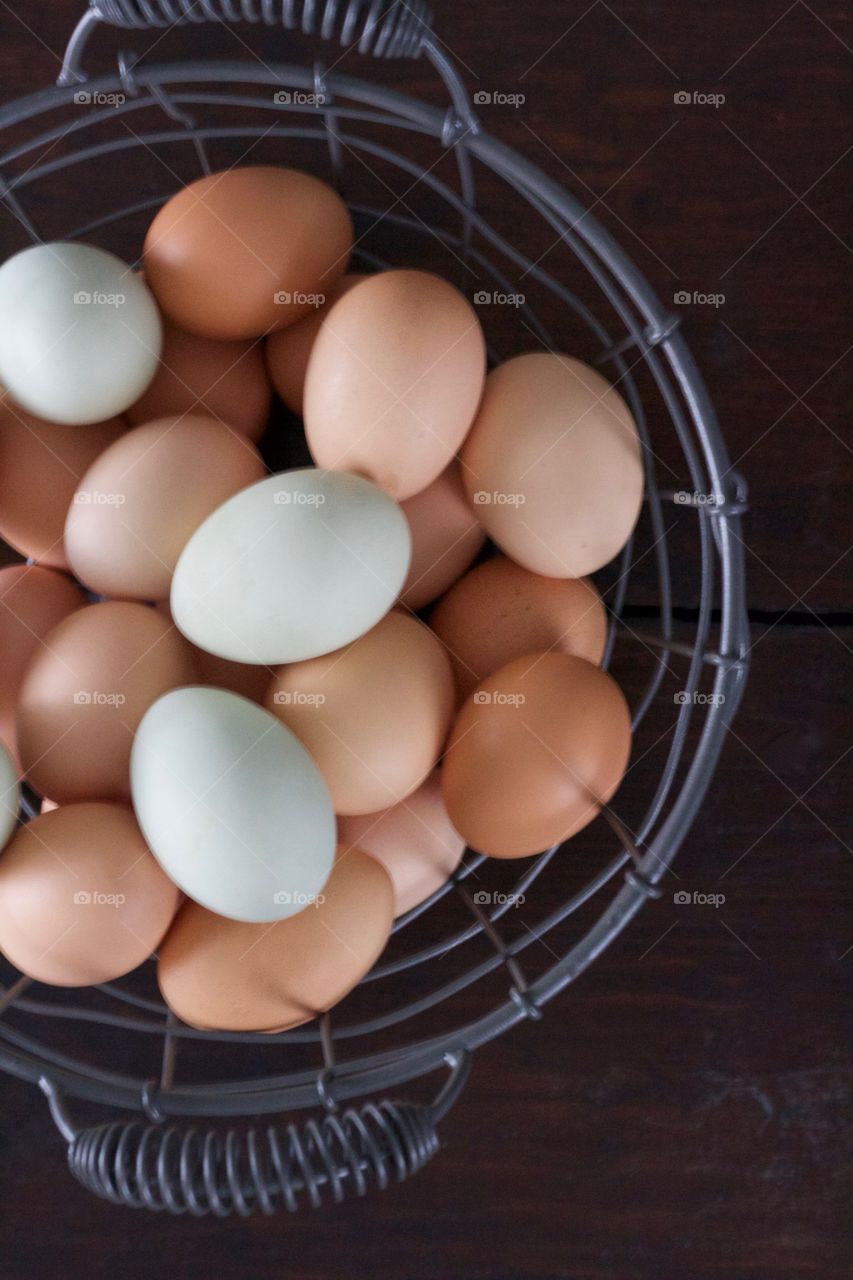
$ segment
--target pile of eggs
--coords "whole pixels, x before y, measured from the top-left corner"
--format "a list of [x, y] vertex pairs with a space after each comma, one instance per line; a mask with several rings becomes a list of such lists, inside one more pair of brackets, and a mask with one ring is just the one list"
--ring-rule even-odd
[[[636, 427], [620, 394], [596, 371], [566, 354], [522, 353], [487, 372], [485, 340], [475, 308], [450, 282], [416, 268], [349, 275], [354, 227], [339, 195], [312, 176], [284, 168], [245, 167], [211, 175], [182, 189], [154, 217], [137, 271], [99, 248], [76, 243], [36, 244], [0, 266], [0, 536], [27, 561], [0, 570], [0, 952], [31, 979], [64, 987], [111, 982], [157, 953], [159, 986], [170, 1009], [189, 1025], [210, 1029], [284, 1031], [334, 1006], [376, 962], [398, 917], [432, 896], [454, 873], [467, 846], [494, 859], [528, 857], [581, 831], [617, 791], [630, 755], [630, 716], [620, 688], [600, 667], [607, 633], [604, 605], [590, 578], [626, 545], [643, 500], [642, 456]], [[283, 415], [269, 418], [276, 396], [301, 420], [313, 466], [269, 474], [264, 452]], [[21, 779], [43, 800], [40, 815], [18, 825]]]

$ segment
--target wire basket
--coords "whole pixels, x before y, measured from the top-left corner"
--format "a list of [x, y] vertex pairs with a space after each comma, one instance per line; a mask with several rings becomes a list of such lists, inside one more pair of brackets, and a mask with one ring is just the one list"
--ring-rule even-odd
[[[602, 584], [611, 616], [604, 666], [615, 668], [632, 704], [636, 759], [653, 754], [655, 785], [631, 789], [631, 771], [615, 802], [563, 852], [500, 864], [469, 852], [453, 880], [397, 922], [387, 954], [342, 1005], [303, 1027], [275, 1035], [201, 1032], [178, 1023], [158, 997], [151, 963], [121, 981], [69, 994], [33, 984], [6, 965], [0, 995], [0, 1067], [41, 1085], [68, 1148], [71, 1170], [90, 1190], [117, 1203], [194, 1214], [292, 1210], [384, 1186], [417, 1170], [438, 1150], [437, 1126], [463, 1087], [473, 1051], [541, 1010], [600, 954], [659, 888], [702, 803], [743, 688], [748, 665], [741, 522], [746, 496], [743, 480], [731, 469], [709, 397], [676, 322], [625, 255], [585, 207], [526, 160], [483, 131], [476, 109], [420, 0], [93, 0], [69, 44], [59, 84], [0, 109], [0, 186], [4, 255], [35, 240], [89, 238], [135, 261], [150, 217], [185, 181], [249, 158], [310, 169], [334, 183], [354, 213], [358, 269], [423, 264], [451, 277], [479, 304], [493, 362], [533, 346], [567, 351], [598, 364], [619, 387], [633, 411], [645, 449], [645, 509], [634, 538]], [[152, 65], [120, 53], [116, 72], [90, 79], [81, 70], [86, 41], [100, 22], [129, 30], [239, 21], [282, 27], [323, 41], [376, 58], [427, 58], [449, 93], [449, 105], [437, 107], [324, 66], [208, 61]], [[449, 1073], [435, 1096], [416, 1101], [363, 1100], [440, 1071]], [[81, 1128], [70, 1117], [67, 1100], [135, 1113]], [[64, 225], [62, 195], [72, 190], [92, 206], [82, 226]], [[307, 1110], [308, 1119], [254, 1128], [244, 1118]], [[690, 607], [674, 610], [675, 588]]]

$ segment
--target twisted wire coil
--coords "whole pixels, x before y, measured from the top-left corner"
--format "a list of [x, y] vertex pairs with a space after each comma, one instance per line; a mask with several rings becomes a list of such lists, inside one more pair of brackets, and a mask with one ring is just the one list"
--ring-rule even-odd
[[272, 1127], [248, 1132], [183, 1129], [133, 1122], [115, 1122], [77, 1131], [68, 1147], [70, 1171], [89, 1191], [116, 1204], [178, 1214], [228, 1216], [234, 1213], [247, 1217], [257, 1211], [272, 1215], [282, 1204], [293, 1213], [305, 1202], [316, 1208], [329, 1196], [339, 1202], [346, 1196], [364, 1195], [372, 1186], [382, 1190], [393, 1180], [402, 1182], [425, 1165], [439, 1147], [432, 1108], [414, 1103], [385, 1101], [279, 1129]]
[[99, 20], [121, 28], [143, 29], [207, 22], [227, 23], [248, 22], [281, 27], [339, 42], [346, 47], [358, 45], [359, 52], [379, 57], [418, 57], [430, 32], [432, 16], [427, 0], [326, 0], [90, 0], [90, 10]]

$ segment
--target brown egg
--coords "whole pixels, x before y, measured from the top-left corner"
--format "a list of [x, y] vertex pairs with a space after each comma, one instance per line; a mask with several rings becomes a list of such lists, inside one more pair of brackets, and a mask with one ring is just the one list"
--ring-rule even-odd
[[347, 266], [352, 247], [352, 223], [344, 202], [329, 186], [310, 175], [290, 169], [265, 166], [243, 166], [200, 178], [174, 195], [153, 219], [144, 244], [145, 277], [165, 315], [174, 323], [194, 333], [227, 340], [253, 338], [295, 322], [315, 308], [317, 295], [327, 295]]
[[457, 869], [465, 849], [465, 842], [451, 825], [441, 794], [439, 773], [435, 772], [418, 789], [398, 805], [380, 812], [357, 816], [341, 816], [338, 820], [338, 839], [342, 847], [358, 847], [382, 863], [391, 877], [395, 898], [394, 914], [398, 917], [424, 901], [447, 881]]
[[[271, 680], [276, 674], [275, 668], [233, 661], [212, 654], [196, 646], [184, 638], [195, 669], [198, 683], [233, 692], [263, 706]], [[174, 626], [168, 601], [162, 600], [153, 607]]]
[[147, 600], [165, 599], [169, 594], [172, 575], [180, 553], [193, 533], [213, 511], [235, 493], [265, 476], [265, 467], [254, 445], [240, 433], [216, 420], [197, 415], [162, 418], [129, 431], [101, 455], [82, 479], [70, 507], [65, 532], [66, 551], [76, 576], [96, 592], [114, 597]]
[[353, 273], [342, 276], [328, 294], [326, 303], [301, 320], [271, 335], [266, 344], [266, 360], [270, 378], [279, 396], [292, 411], [301, 415], [303, 411], [303, 393], [309, 358], [318, 332], [328, 309], [357, 283], [365, 278], [364, 274]]
[[265, 366], [262, 344], [250, 341], [220, 341], [184, 331], [172, 325], [165, 325], [163, 346], [159, 369], [144, 395], [125, 413], [131, 424], [142, 424], [166, 416], [193, 413], [214, 418], [257, 441], [264, 431], [270, 411], [272, 393]]
[[48, 633], [64, 618], [85, 604], [85, 598], [70, 578], [48, 569], [35, 566], [15, 565], [0, 569], [0, 683], [0, 737], [17, 761], [18, 753], [15, 713], [20, 686], [27, 664]]
[[485, 371], [485, 340], [473, 306], [450, 283], [423, 271], [395, 270], [369, 276], [339, 299], [325, 317], [311, 353], [304, 391], [305, 431], [311, 454], [319, 467], [353, 471], [370, 479], [400, 502], [427, 487], [450, 463], [470, 428], [481, 398]]
[[158, 976], [162, 996], [176, 1015], [191, 1026], [219, 1030], [252, 1031], [284, 1030], [304, 1022], [340, 1001], [372, 967], [387, 942], [393, 919], [393, 891], [389, 875], [379, 863], [358, 849], [339, 851], [338, 858], [317, 904], [272, 925], [247, 923], [221, 917], [190, 901], [184, 906], [160, 949]]
[[550, 650], [572, 653], [598, 665], [604, 654], [607, 630], [606, 612], [597, 590], [588, 579], [553, 579], [532, 573], [500, 554], [474, 568], [456, 583], [430, 614], [429, 624], [448, 651], [461, 700], [465, 699], [480, 681], [510, 661], [529, 653]]
[[82, 426], [59, 425], [43, 421], [23, 411], [3, 391], [0, 395], [0, 536], [23, 555], [48, 567], [67, 568], [67, 561], [63, 541], [63, 532], [68, 509], [79, 481], [100, 453], [126, 430], [126, 424], [118, 419]]
[[640, 442], [634, 420], [620, 394], [595, 370], [568, 356], [545, 352], [522, 354], [490, 372], [481, 407], [461, 454], [464, 483], [484, 528], [505, 553], [531, 571], [555, 577], [580, 577], [596, 571], [616, 556], [630, 537], [640, 511], [643, 493], [643, 471]]
[[412, 536], [412, 558], [409, 573], [400, 598], [402, 603], [415, 610], [422, 608], [447, 590], [462, 574], [481, 549], [486, 537], [468, 502], [461, 479], [459, 464], [454, 461], [431, 485], [401, 504], [408, 521]]
[[266, 707], [296, 734], [311, 754], [329, 788], [336, 814], [366, 814], [397, 803], [417, 788], [433, 769], [446, 739], [454, 709], [453, 680], [449, 662], [440, 644], [425, 625], [411, 616], [393, 612], [351, 645], [323, 656], [281, 667], [267, 694]]
[[473, 849], [499, 859], [531, 855], [569, 838], [589, 823], [614, 794], [626, 770], [631, 744], [630, 716], [624, 697], [612, 677], [584, 659], [555, 651], [518, 658], [485, 679], [465, 702], [454, 725], [442, 769], [442, 792], [451, 822]]
[[130, 807], [112, 803], [71, 804], [40, 815], [20, 829], [0, 859], [0, 949], [17, 968], [34, 979], [59, 986], [74, 987], [111, 981], [133, 970], [154, 952], [175, 915], [179, 899], [177, 887], [168, 879], [147, 848]]
[[154, 610], [137, 603], [109, 602], [88, 606], [65, 619], [47, 636], [43, 647], [33, 656], [22, 683], [18, 705], [18, 739], [25, 775], [35, 789], [62, 805], [82, 799], [124, 799], [130, 796], [129, 762], [133, 736], [145, 712], [157, 698], [173, 688], [195, 683], [196, 675], [185, 640]]

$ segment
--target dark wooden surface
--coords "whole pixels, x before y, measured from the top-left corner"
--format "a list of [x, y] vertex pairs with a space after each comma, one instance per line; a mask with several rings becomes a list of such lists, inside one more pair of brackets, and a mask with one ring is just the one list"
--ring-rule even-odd
[[[68, 1179], [62, 1149], [35, 1089], [0, 1081], [0, 1268], [6, 1277], [216, 1276], [236, 1280], [440, 1277], [444, 1280], [834, 1280], [850, 1273], [843, 1251], [850, 1078], [845, 1043], [851, 970], [849, 768], [851, 663], [849, 374], [850, 306], [847, 192], [852, 25], [842, 3], [640, 3], [470, 1], [464, 5], [438, 4], [440, 31], [476, 88], [527, 95], [523, 107], [490, 107], [486, 124], [594, 206], [665, 299], [681, 289], [726, 295], [723, 305], [684, 307], [686, 327], [719, 409], [731, 453], [752, 484], [747, 557], [755, 625], [752, 680], [705, 812], [679, 858], [680, 887], [726, 894], [724, 906], [677, 908], [669, 898], [649, 906], [603, 958], [535, 1025], [526, 1025], [478, 1054], [468, 1093], [444, 1126], [445, 1150], [415, 1182], [326, 1215], [226, 1224], [134, 1216], [96, 1203]], [[0, 5], [0, 69], [5, 100], [49, 82], [78, 5], [18, 2]], [[239, 57], [231, 36], [208, 31], [171, 34], [158, 51], [164, 58], [201, 51]], [[390, 82], [434, 98], [436, 89], [425, 67], [388, 68]], [[675, 91], [725, 93], [722, 106], [674, 104]], [[270, 56], [285, 40], [241, 29], [241, 38]], [[106, 35], [91, 53], [106, 68], [116, 42]]]

